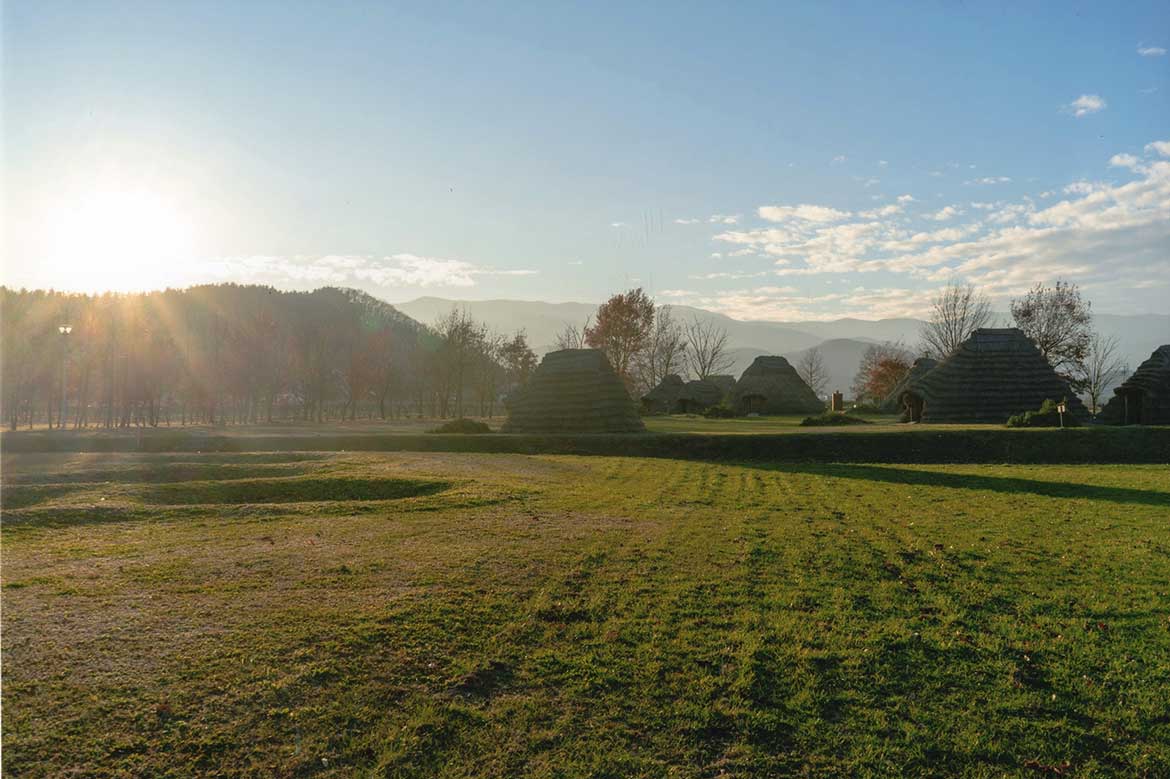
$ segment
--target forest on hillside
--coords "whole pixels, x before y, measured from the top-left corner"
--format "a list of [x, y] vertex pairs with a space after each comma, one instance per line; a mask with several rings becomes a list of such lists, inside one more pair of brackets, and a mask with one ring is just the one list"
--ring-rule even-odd
[[493, 415], [504, 392], [525, 381], [537, 361], [522, 331], [505, 338], [456, 309], [430, 325], [422, 325], [365, 292], [327, 287], [310, 292], [285, 292], [262, 286], [223, 284], [147, 293], [88, 295], [0, 288], [2, 417], [8, 429], [29, 426], [109, 428], [179, 424], [239, 424], [294, 420], [317, 421], [424, 414], [431, 416]]

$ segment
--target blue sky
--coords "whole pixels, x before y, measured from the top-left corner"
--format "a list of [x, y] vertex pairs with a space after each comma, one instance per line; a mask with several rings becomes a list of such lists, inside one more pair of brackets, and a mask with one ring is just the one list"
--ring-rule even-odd
[[7, 2], [3, 10], [4, 282], [12, 285], [125, 289], [218, 280], [258, 281], [292, 289], [335, 284], [359, 286], [395, 302], [423, 295], [592, 301], [639, 283], [663, 301], [700, 305], [742, 318], [797, 319], [922, 313], [932, 292], [951, 278], [971, 280], [1002, 302], [1036, 282], [1064, 278], [1079, 282], [1100, 311], [1164, 312], [1170, 266], [1170, 7], [1164, 3], [1076, 4], [672, 4], [631, 9], [622, 4], [53, 3]]

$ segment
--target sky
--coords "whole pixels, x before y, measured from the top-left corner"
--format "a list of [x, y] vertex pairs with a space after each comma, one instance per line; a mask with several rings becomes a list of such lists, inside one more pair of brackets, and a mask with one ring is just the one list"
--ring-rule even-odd
[[1, 279], [5, 285], [89, 291], [147, 289], [227, 280], [301, 290], [326, 285], [357, 286], [394, 303], [422, 296], [592, 302], [640, 285], [662, 302], [696, 305], [743, 319], [788, 320], [923, 315], [937, 289], [952, 280], [977, 284], [1000, 306], [1038, 282], [1073, 281], [1102, 313], [1166, 313], [1170, 280], [1170, 4], [1163, 2], [1090, 3], [561, 3], [71, 2], [7, 0], [1, 16], [3, 223]]

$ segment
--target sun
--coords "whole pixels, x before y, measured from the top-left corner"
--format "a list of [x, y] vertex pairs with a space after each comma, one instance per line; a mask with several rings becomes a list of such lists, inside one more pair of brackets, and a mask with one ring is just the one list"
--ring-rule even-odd
[[107, 289], [124, 291], [153, 289], [180, 282], [194, 254], [194, 237], [192, 225], [182, 209], [159, 192], [145, 189], [103, 189], [88, 192], [62, 206], [50, 223], [53, 236], [50, 260], [63, 287], [85, 290]]

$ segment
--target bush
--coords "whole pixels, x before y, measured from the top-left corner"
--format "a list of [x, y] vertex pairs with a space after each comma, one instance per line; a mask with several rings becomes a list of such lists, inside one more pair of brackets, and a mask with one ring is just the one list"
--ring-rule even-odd
[[879, 407], [870, 403], [856, 403], [848, 409], [851, 413], [858, 414], [877, 415], [882, 413]]
[[838, 412], [825, 412], [820, 415], [805, 418], [800, 424], [800, 426], [841, 426], [863, 424], [870, 424], [869, 421]]
[[477, 421], [464, 418], [459, 418], [443, 424], [436, 428], [429, 430], [430, 433], [443, 434], [481, 434], [493, 432], [487, 424]]
[[710, 406], [702, 412], [702, 416], [711, 419], [720, 419], [735, 418], [741, 415], [733, 409], [724, 405]]
[[[1057, 409], [1058, 404], [1053, 400], [1045, 399], [1038, 411], [1030, 411], [1011, 416], [1006, 423], [1008, 427], [1061, 427], [1061, 416]], [[1078, 420], [1071, 414], [1067, 412], [1064, 415], [1063, 426], [1069, 427], [1078, 425]]]

